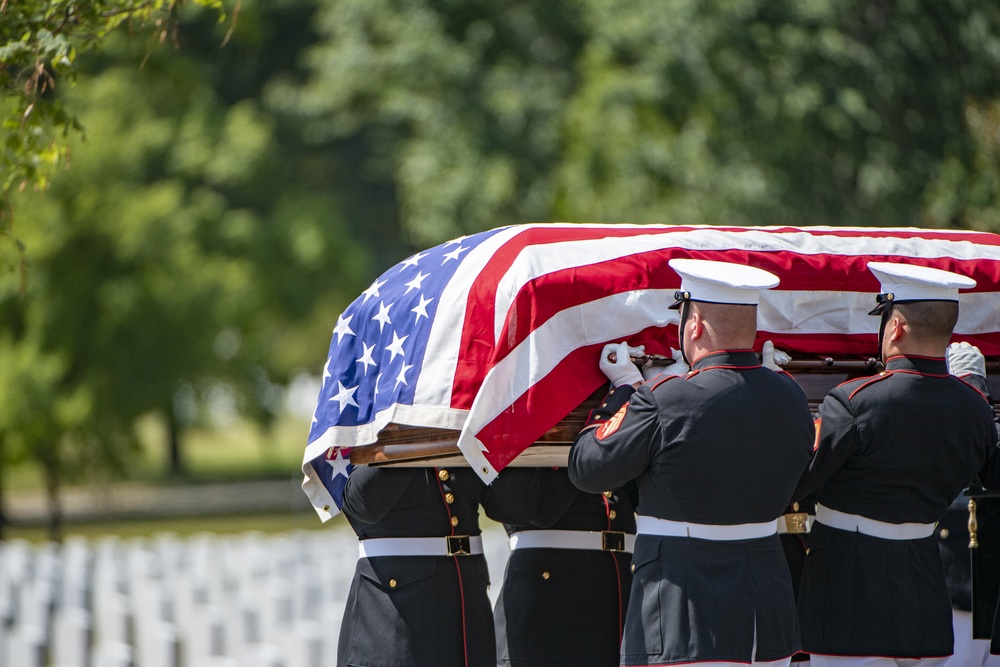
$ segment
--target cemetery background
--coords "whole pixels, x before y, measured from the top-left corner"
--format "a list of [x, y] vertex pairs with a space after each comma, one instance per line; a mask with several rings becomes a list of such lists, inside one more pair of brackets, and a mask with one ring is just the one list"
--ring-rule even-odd
[[[100, 491], [76, 489], [67, 494], [67, 538], [61, 543], [17, 537], [0, 543], [0, 665], [30, 667], [326, 667], [335, 654], [344, 605], [357, 558], [357, 540], [342, 516], [322, 526], [298, 487], [298, 479], [190, 485], [186, 487], [123, 486]], [[489, 594], [495, 602], [508, 552], [506, 536], [501, 526], [484, 521], [484, 546], [493, 581]], [[14, 494], [10, 507], [19, 531], [31, 536], [30, 526], [46, 521], [39, 493]], [[126, 535], [99, 534], [110, 525], [76, 525], [75, 520], [103, 520]]]

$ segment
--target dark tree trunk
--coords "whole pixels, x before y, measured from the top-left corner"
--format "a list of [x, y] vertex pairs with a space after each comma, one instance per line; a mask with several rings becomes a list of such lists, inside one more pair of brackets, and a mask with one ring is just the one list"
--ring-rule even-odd
[[6, 513], [5, 494], [5, 479], [6, 469], [4, 455], [5, 444], [2, 436], [0, 436], [0, 542], [4, 541], [8, 524], [8, 518]]
[[168, 446], [168, 471], [171, 476], [176, 477], [184, 476], [185, 470], [181, 448], [178, 422], [172, 405], [166, 409]]
[[49, 539], [54, 542], [62, 542], [62, 530], [63, 519], [61, 507], [60, 494], [61, 482], [58, 456], [58, 452], [52, 451], [41, 454], [39, 458], [44, 470], [46, 490], [49, 512], [48, 522], [47, 526]]

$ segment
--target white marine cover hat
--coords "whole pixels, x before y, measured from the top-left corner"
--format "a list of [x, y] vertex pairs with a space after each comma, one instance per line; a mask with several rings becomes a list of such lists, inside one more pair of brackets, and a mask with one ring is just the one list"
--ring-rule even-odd
[[876, 296], [878, 305], [868, 314], [877, 316], [892, 303], [919, 301], [959, 301], [959, 289], [967, 289], [975, 287], [977, 283], [974, 279], [956, 273], [929, 267], [899, 263], [885, 262], [868, 262], [867, 267], [880, 282], [881, 293]]
[[760, 290], [771, 289], [779, 284], [779, 278], [770, 272], [750, 266], [725, 262], [683, 258], [670, 259], [668, 265], [680, 275], [682, 280], [680, 288], [675, 294], [676, 302], [669, 307], [676, 310], [685, 301], [689, 300], [724, 304], [755, 305], [759, 303]]

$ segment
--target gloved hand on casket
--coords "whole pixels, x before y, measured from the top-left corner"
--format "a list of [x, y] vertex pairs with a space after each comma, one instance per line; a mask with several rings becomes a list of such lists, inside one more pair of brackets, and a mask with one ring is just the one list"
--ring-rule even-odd
[[781, 370], [781, 366], [791, 361], [790, 355], [783, 351], [775, 348], [772, 341], [768, 340], [763, 345], [761, 354], [762, 362], [762, 366], [771, 370], [776, 371]]
[[[644, 352], [644, 346], [632, 347], [624, 341], [618, 344], [610, 343], [605, 345], [601, 354], [600, 369], [615, 387], [630, 384], [643, 382], [643, 376], [632, 360], [630, 356], [641, 356]], [[615, 361], [610, 361], [613, 356]]]
[[690, 370], [689, 366], [685, 363], [681, 351], [671, 348], [671, 356], [675, 363], [665, 366], [648, 364], [643, 367], [642, 372], [643, 378], [648, 381], [660, 377], [681, 376], [687, 374]]
[[950, 374], [960, 377], [966, 375], [972, 374], [986, 377], [985, 358], [979, 348], [967, 342], [951, 343], [946, 350], [945, 356], [948, 368]]

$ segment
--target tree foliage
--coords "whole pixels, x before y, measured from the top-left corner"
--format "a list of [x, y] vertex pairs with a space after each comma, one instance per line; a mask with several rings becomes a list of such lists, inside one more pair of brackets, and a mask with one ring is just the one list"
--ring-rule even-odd
[[[136, 444], [136, 419], [154, 412], [173, 425], [179, 440], [186, 428], [219, 413], [245, 416], [265, 425], [284, 408], [282, 389], [329, 341], [329, 322], [362, 287], [369, 255], [347, 228], [339, 198], [326, 179], [338, 172], [325, 157], [287, 137], [293, 125], [271, 115], [253, 96], [260, 80], [235, 85], [244, 62], [217, 48], [220, 28], [198, 16], [182, 29], [180, 49], [151, 52], [140, 69], [134, 62], [143, 47], [123, 35], [109, 37], [100, 52], [81, 61], [78, 86], [59, 94], [78, 113], [87, 134], [67, 139], [74, 156], [72, 168], [53, 175], [45, 194], [26, 191], [13, 197], [31, 267], [27, 293], [19, 297], [16, 281], [0, 281], [0, 365], [28, 370], [39, 360], [46, 371], [27, 381], [23, 373], [0, 373], [0, 396], [18, 394], [18, 400], [0, 406], [0, 447], [9, 441], [8, 460], [29, 456], [67, 480], [123, 470]], [[229, 46], [250, 51], [258, 47], [295, 49], [294, 36], [272, 28], [267, 7], [257, 6], [245, 12]], [[36, 431], [25, 426], [34, 414], [49, 428]], [[67, 419], [44, 419], [65, 402]]]
[[1000, 86], [1000, 5], [963, 0], [935, 3], [873, 0], [679, 1], [561, 0], [546, 3], [424, 0], [342, 0], [325, 4], [317, 26], [324, 38], [306, 55], [312, 78], [294, 94], [282, 89], [281, 98], [309, 118], [309, 131], [315, 139], [363, 135], [372, 146], [366, 165], [396, 185], [403, 226], [412, 238], [424, 243], [499, 224], [545, 219], [746, 224], [921, 225], [998, 229], [994, 106]]
[[[69, 156], [69, 137], [83, 130], [75, 111], [57, 91], [75, 82], [79, 71], [78, 56], [98, 46], [116, 29], [123, 28], [146, 35], [149, 39], [147, 49], [171, 39], [177, 24], [177, 12], [185, 0], [100, 0], [93, 2], [22, 0], [0, 0], [0, 153], [0, 234], [13, 241], [8, 195], [13, 190], [34, 187], [44, 190], [56, 168], [65, 163]], [[222, 0], [193, 0], [198, 4], [222, 10]]]

